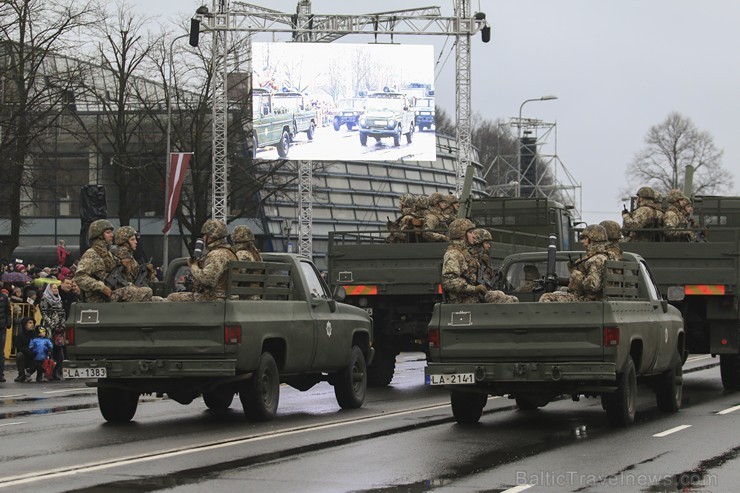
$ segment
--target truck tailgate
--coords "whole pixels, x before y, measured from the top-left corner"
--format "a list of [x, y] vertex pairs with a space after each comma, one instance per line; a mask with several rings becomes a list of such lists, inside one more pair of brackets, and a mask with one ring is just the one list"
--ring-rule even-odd
[[180, 356], [211, 356], [224, 354], [224, 302], [192, 302], [188, 303], [131, 303], [77, 304], [72, 314], [74, 330], [74, 344], [69, 346], [70, 356], [77, 359], [92, 355], [98, 358], [155, 357]]
[[431, 326], [439, 322], [440, 332], [440, 362], [451, 361], [474, 361], [483, 362], [493, 359], [501, 361], [600, 361], [604, 358], [603, 334], [604, 304], [599, 302], [563, 303], [533, 303], [455, 305], [437, 304]]

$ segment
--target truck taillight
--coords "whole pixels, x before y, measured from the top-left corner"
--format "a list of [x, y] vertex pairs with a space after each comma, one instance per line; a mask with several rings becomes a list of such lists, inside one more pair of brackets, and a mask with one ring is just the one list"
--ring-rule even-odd
[[619, 345], [620, 329], [617, 325], [616, 327], [604, 327], [603, 332], [603, 343], [605, 347], [616, 347]]
[[66, 345], [74, 345], [75, 343], [75, 330], [73, 325], [67, 325], [65, 328], [65, 340]]
[[224, 332], [225, 330], [225, 335], [224, 339], [226, 345], [237, 344], [241, 344], [242, 336], [242, 329], [240, 325], [225, 325]]
[[428, 332], [428, 342], [429, 348], [440, 348], [440, 334], [439, 329], [430, 329]]

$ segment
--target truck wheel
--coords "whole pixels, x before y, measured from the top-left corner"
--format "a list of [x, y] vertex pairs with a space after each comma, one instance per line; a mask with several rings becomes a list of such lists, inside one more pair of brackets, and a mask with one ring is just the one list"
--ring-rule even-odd
[[630, 425], [634, 422], [636, 406], [636, 370], [631, 356], [628, 356], [624, 371], [617, 374], [617, 390], [611, 394], [605, 394], [601, 396], [603, 406], [606, 411], [608, 420], [612, 425], [623, 427]]
[[393, 137], [393, 145], [396, 147], [400, 146], [401, 132], [400, 126], [398, 132], [399, 133], [394, 134]]
[[99, 387], [97, 392], [100, 411], [105, 420], [112, 423], [125, 423], [131, 421], [135, 414], [138, 404], [139, 394], [133, 391], [103, 387]]
[[726, 391], [735, 391], [740, 390], [740, 354], [720, 354], [720, 362], [721, 380]]
[[451, 391], [451, 404], [454, 418], [460, 424], [473, 424], [478, 423], [482, 415], [482, 411], [486, 404], [488, 396], [483, 394], [455, 391]]
[[413, 124], [410, 128], [408, 133], [406, 133], [406, 138], [407, 144], [411, 144], [412, 142], [413, 135], [414, 131], [414, 127]]
[[307, 131], [307, 134], [308, 140], [313, 140], [315, 129], [315, 123], [313, 122], [311, 122]]
[[217, 411], [222, 411], [228, 409], [232, 403], [234, 395], [234, 392], [224, 391], [212, 391], [208, 392], [203, 392], [203, 398], [204, 402], [209, 409]]
[[266, 352], [261, 355], [260, 362], [252, 377], [244, 382], [240, 391], [240, 398], [244, 412], [248, 419], [255, 421], [268, 421], [274, 418], [277, 410], [279, 399], [279, 376], [277, 366], [274, 359], [270, 353]]
[[333, 127], [335, 131], [339, 131], [341, 127], [340, 120], [335, 118], [333, 121]]
[[290, 136], [287, 131], [283, 131], [281, 138], [277, 145], [277, 149], [278, 153], [281, 158], [286, 158], [288, 155], [290, 144]]
[[346, 409], [356, 409], [363, 405], [365, 398], [367, 386], [367, 369], [364, 355], [358, 346], [353, 346], [351, 352], [349, 366], [335, 373], [333, 382], [336, 399], [341, 408]]
[[348, 131], [352, 131], [354, 129], [355, 125], [354, 123], [348, 122], [346, 125]]
[[360, 142], [362, 146], [366, 146], [367, 144], [367, 134], [365, 134], [361, 132], [360, 135]]
[[368, 368], [368, 385], [371, 387], [385, 387], [391, 384], [395, 371], [396, 355], [395, 351], [386, 349], [381, 345], [377, 350], [376, 354], [371, 364]]
[[681, 408], [683, 379], [682, 376], [682, 358], [677, 351], [673, 367], [657, 377], [654, 383], [654, 388], [657, 404], [659, 409], [664, 412], [676, 412]]

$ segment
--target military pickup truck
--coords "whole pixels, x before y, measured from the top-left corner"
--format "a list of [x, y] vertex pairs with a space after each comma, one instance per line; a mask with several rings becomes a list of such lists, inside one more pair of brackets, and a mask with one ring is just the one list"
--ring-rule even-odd
[[383, 138], [392, 137], [394, 147], [400, 146], [401, 136], [405, 134], [408, 145], [412, 143], [415, 124], [414, 112], [410, 110], [407, 96], [401, 93], [393, 92], [372, 92], [367, 95], [365, 114], [359, 118], [359, 134], [361, 146], [366, 146], [368, 137], [374, 138], [378, 142]]
[[426, 129], [431, 129], [434, 124], [435, 126], [435, 99], [432, 97], [425, 97], [421, 98], [417, 98], [413, 108], [415, 116], [415, 123], [420, 132]]
[[[508, 256], [502, 266], [502, 289], [520, 299], [518, 304], [436, 304], [429, 326], [429, 347], [432, 361], [426, 364], [425, 375], [427, 385], [443, 385], [451, 391], [452, 412], [458, 423], [474, 423], [479, 420], [489, 395], [511, 395], [522, 410], [536, 409], [564, 394], [573, 398], [600, 396], [609, 421], [614, 425], [625, 426], [635, 421], [636, 383], [644, 382], [654, 389], [659, 409], [666, 412], [675, 412], [680, 408], [682, 395], [682, 369], [685, 338], [681, 313], [663, 299], [645, 261], [639, 255], [626, 253], [622, 261], [608, 261], [605, 266], [604, 283], [605, 300], [588, 302], [538, 303], [542, 290], [523, 288], [525, 272], [533, 266], [547, 278], [547, 254], [538, 252]], [[568, 283], [568, 261], [579, 256], [578, 252], [558, 252], [555, 257], [555, 268], [551, 276], [557, 284]]]
[[[371, 319], [364, 310], [334, 301], [316, 268], [308, 259], [292, 254], [264, 253], [262, 262], [233, 262], [229, 264], [227, 300], [214, 302], [78, 303], [73, 306], [67, 322], [68, 360], [64, 362], [64, 378], [96, 378], [97, 382], [88, 384], [97, 388], [100, 411], [107, 421], [119, 423], [129, 421], [134, 417], [140, 395], [149, 394], [168, 397], [182, 404], [189, 404], [201, 395], [208, 409], [223, 410], [230, 406], [235, 395], [239, 395], [245, 415], [252, 420], [265, 421], [273, 418], [278, 408], [280, 382], [303, 391], [324, 380], [332, 384], [340, 408], [358, 408], [363, 404], [366, 390], [366, 365], [373, 357]], [[179, 289], [185, 284], [189, 270], [184, 259], [177, 259], [169, 266], [166, 283]]]
[[301, 93], [292, 91], [274, 92], [273, 99], [274, 109], [281, 113], [285, 112], [292, 116], [292, 125], [290, 135], [292, 142], [296, 137], [300, 132], [305, 132], [308, 140], [313, 140], [318, 120], [318, 112], [314, 109], [306, 102], [304, 97]]
[[346, 125], [347, 130], [352, 131], [359, 123], [359, 118], [365, 113], [365, 98], [346, 98], [338, 101], [336, 105], [337, 110], [336, 111], [333, 118], [333, 127], [335, 131], [339, 131], [342, 125]]
[[257, 157], [259, 150], [271, 146], [275, 146], [280, 157], [287, 158], [292, 139], [291, 135], [293, 131], [293, 117], [286, 108], [275, 108], [272, 91], [261, 88], [253, 88], [252, 153], [252, 157]]

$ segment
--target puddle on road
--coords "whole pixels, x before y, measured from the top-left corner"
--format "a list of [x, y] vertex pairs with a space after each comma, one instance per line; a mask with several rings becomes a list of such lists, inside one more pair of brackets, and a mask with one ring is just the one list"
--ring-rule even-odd
[[718, 468], [730, 461], [737, 459], [740, 455], [740, 447], [736, 447], [728, 451], [712, 458], [701, 461], [695, 469], [674, 475], [647, 489], [642, 490], [643, 493], [674, 493], [678, 491], [689, 493], [691, 492], [706, 491], [706, 487], [718, 487], [719, 483], [716, 475], [709, 473], [710, 470]]
[[[98, 403], [91, 403], [89, 404], [85, 404], [62, 406], [58, 406], [40, 409], [30, 410], [25, 410], [12, 412], [0, 413], [0, 420], [27, 416], [51, 414], [69, 411], [98, 408]], [[42, 398], [37, 400], [43, 400]]]

